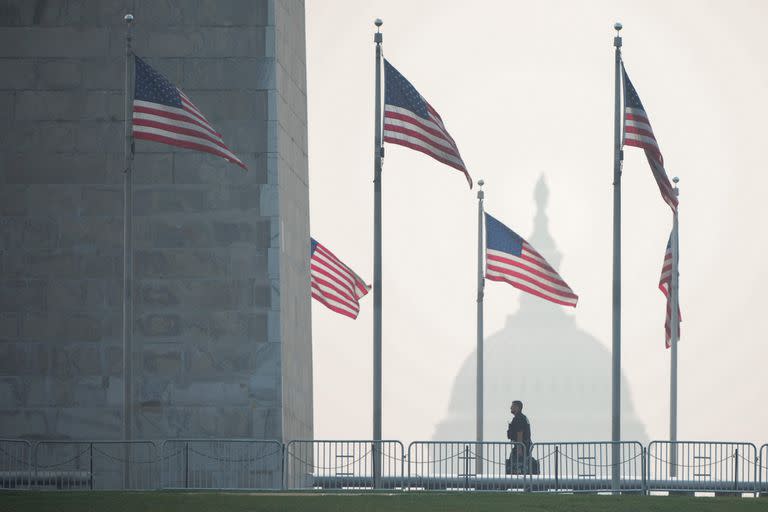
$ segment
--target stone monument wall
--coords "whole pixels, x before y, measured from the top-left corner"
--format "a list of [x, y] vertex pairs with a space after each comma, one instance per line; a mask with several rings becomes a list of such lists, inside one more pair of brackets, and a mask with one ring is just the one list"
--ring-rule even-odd
[[312, 438], [311, 332], [308, 278], [309, 238], [304, 3], [296, 0], [65, 0], [57, 1], [7, 0], [0, 3], [0, 437], [99, 439], [121, 438], [123, 421], [122, 278], [125, 13], [134, 13], [134, 51], [186, 93], [249, 168], [247, 172], [214, 156], [146, 141], [136, 141], [134, 208], [133, 422], [130, 430], [133, 438], [199, 437]]

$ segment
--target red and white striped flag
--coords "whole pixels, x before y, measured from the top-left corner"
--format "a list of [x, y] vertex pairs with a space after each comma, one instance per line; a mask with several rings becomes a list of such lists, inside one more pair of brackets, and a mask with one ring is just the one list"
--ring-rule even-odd
[[505, 225], [490, 215], [485, 213], [486, 237], [486, 279], [505, 282], [523, 291], [561, 305], [576, 307], [578, 297], [562, 278], [530, 244]]
[[330, 251], [315, 240], [311, 238], [311, 251], [310, 270], [312, 297], [322, 303], [331, 310], [354, 319], [359, 315], [359, 299], [366, 295], [370, 288], [358, 275], [342, 262]]
[[214, 154], [245, 169], [245, 164], [230, 151], [223, 141], [220, 134], [213, 128], [203, 115], [185, 94], [162, 75], [139, 58], [135, 56], [135, 89], [133, 107], [133, 134], [136, 139], [143, 139]]
[[[671, 318], [672, 304], [672, 298], [670, 294], [671, 287], [672, 265], [672, 251], [671, 246], [672, 238], [671, 234], [666, 249], [659, 284], [659, 288], [666, 298], [665, 334], [665, 342], [666, 348], [671, 348], [671, 328], [672, 322]], [[678, 315], [677, 336], [679, 341], [680, 335], [680, 327], [681, 317], [679, 303], [679, 292], [678, 295]]]
[[652, 130], [648, 116], [636, 91], [625, 70], [622, 66], [624, 81], [624, 131], [623, 144], [638, 147], [643, 149], [655, 180], [660, 190], [663, 200], [675, 211], [678, 205], [678, 201], [664, 167], [663, 157], [656, 139]]
[[383, 140], [390, 143], [401, 145], [426, 154], [437, 160], [462, 172], [472, 189], [472, 181], [454, 140], [447, 131], [439, 114], [421, 95], [405, 77], [386, 60], [384, 60], [385, 74], [385, 90]]

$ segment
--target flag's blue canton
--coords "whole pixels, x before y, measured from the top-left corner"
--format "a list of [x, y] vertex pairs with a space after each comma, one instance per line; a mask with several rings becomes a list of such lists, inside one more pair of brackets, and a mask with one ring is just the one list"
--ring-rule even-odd
[[642, 110], [645, 111], [640, 99], [625, 70], [623, 73], [625, 90], [625, 107]]
[[385, 104], [404, 108], [425, 119], [429, 119], [427, 104], [419, 93], [407, 79], [401, 74], [385, 59], [384, 61], [385, 71]]
[[311, 238], [311, 243], [310, 258], [314, 253], [318, 244], [318, 242], [313, 238]]
[[180, 95], [176, 87], [172, 84], [163, 76], [154, 70], [141, 59], [136, 56], [135, 63], [135, 99], [148, 102], [157, 103], [172, 107], [182, 108], [182, 103]]
[[486, 244], [488, 249], [499, 251], [517, 256], [521, 256], [522, 253], [523, 239], [513, 231], [502, 223], [487, 213], [485, 214], [486, 226]]

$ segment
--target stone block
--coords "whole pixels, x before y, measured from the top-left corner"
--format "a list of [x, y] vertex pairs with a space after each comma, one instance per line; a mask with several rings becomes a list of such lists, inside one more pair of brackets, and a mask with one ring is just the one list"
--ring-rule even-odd
[[106, 402], [107, 406], [122, 408], [124, 401], [124, 382], [122, 378], [117, 378], [113, 376], [109, 376], [105, 379], [107, 384], [106, 391]]
[[122, 186], [84, 186], [80, 188], [81, 195], [79, 213], [84, 216], [103, 216], [122, 217], [123, 211], [123, 198], [124, 192]]
[[[134, 159], [132, 171], [135, 185], [154, 184], [169, 184], [173, 183], [174, 154], [170, 153], [137, 153]], [[137, 210], [136, 214], [141, 214]]]
[[85, 153], [117, 153], [124, 150], [125, 136], [125, 129], [123, 121], [90, 121], [81, 121], [77, 123], [76, 137], [74, 146], [77, 151]]
[[200, 432], [203, 437], [227, 437], [234, 438], [253, 437], [251, 426], [250, 409], [246, 407], [213, 407], [195, 408], [195, 413], [191, 420], [191, 428]]
[[[65, 153], [51, 153], [39, 151], [28, 153], [18, 153], [11, 156], [8, 162], [8, 167], [5, 172], [6, 176], [6, 182], [22, 184], [58, 184], [71, 186], [77, 184], [102, 184], [105, 180], [107, 161], [105, 154], [93, 154], [71, 153], [72, 147], [68, 147]], [[79, 196], [73, 188], [72, 198]], [[51, 190], [46, 190], [44, 194], [50, 194]]]
[[214, 247], [214, 236], [211, 224], [202, 219], [190, 218], [182, 218], [174, 222], [163, 219], [152, 219], [150, 230], [152, 239], [152, 245], [157, 248], [177, 248], [186, 247], [191, 248], [210, 247]]
[[179, 314], [170, 313], [164, 314], [148, 314], [140, 316], [137, 320], [139, 328], [139, 333], [146, 338], [169, 337], [178, 337], [181, 333], [181, 325], [182, 321]]
[[196, 23], [197, 0], [136, 0], [134, 14], [146, 23], [167, 26], [190, 25]]
[[0, 31], [0, 57], [53, 57], [72, 58], [100, 56], [108, 46], [107, 28], [92, 28], [58, 27], [45, 28], [43, 33], [40, 28], [22, 27], [8, 27]]
[[274, 375], [252, 375], [249, 380], [248, 385], [248, 396], [253, 405], [262, 407], [266, 406], [270, 406], [274, 407], [279, 405], [280, 399], [279, 400], [281, 382], [279, 377]]
[[[66, 312], [30, 313], [25, 312], [22, 318], [22, 327], [21, 334], [23, 339], [31, 341], [43, 341], [60, 343], [71, 342], [75, 343], [88, 342], [99, 342], [118, 339], [121, 331], [121, 322], [119, 313], [104, 313]], [[77, 355], [84, 355], [87, 350], [98, 360], [98, 347], [90, 348], [85, 345], [77, 345]]]
[[106, 405], [107, 386], [109, 382], [108, 377], [103, 377], [98, 374], [93, 376], [76, 378], [73, 383], [67, 384], [72, 388], [74, 401], [73, 405], [83, 407], [97, 407]]
[[244, 301], [243, 283], [231, 280], [166, 279], [168, 280], [144, 280], [140, 283], [137, 301], [139, 305], [149, 307], [180, 306], [190, 309], [228, 310], [235, 309], [243, 305]]
[[5, 2], [6, 6], [0, 8], [0, 25], [48, 27], [55, 26], [70, 26], [123, 25], [124, 5], [120, 2], [106, 2], [98, 0], [72, 0], [40, 3], [21, 0], [14, 2]]
[[[266, 91], [256, 90], [242, 90], [224, 91], [198, 90], [190, 89], [185, 92], [216, 129], [220, 131], [217, 121], [226, 120], [267, 121], [267, 99]], [[255, 137], [255, 133], [250, 134]], [[225, 142], [230, 142], [225, 138]]]
[[199, 30], [195, 27], [157, 27], [148, 26], [137, 28], [135, 36], [137, 40], [145, 41], [144, 50], [141, 55], [146, 58], [172, 56], [177, 57], [186, 57], [195, 56], [195, 50], [202, 45], [202, 36]]
[[252, 409], [251, 415], [252, 419], [252, 432], [251, 436], [258, 439], [269, 439], [282, 440], [282, 422], [281, 409], [279, 407], [259, 407]]
[[120, 432], [122, 427], [122, 417], [120, 408], [94, 407], [66, 407], [57, 409], [51, 427], [51, 432], [64, 439], [83, 439], [83, 432], [93, 432], [94, 434], [88, 437], [106, 439], [113, 438], [115, 433]]
[[[252, 288], [252, 295], [251, 306], [258, 308], [269, 308], [271, 305], [271, 286], [262, 284], [254, 284]], [[264, 332], [266, 335], [266, 322], [265, 320]]]
[[39, 278], [51, 276], [72, 277], [79, 275], [79, 258], [73, 252], [56, 249], [40, 249], [32, 251], [5, 251], [3, 265], [5, 277], [10, 278]]
[[267, 141], [264, 136], [270, 122], [262, 120], [221, 120], [216, 123], [216, 128], [231, 151], [237, 155], [253, 153], [262, 153], [268, 151]]
[[31, 439], [50, 438], [49, 436], [56, 433], [52, 432], [51, 419], [46, 410], [35, 409], [3, 408], [0, 408], [0, 424], [3, 430], [3, 436], [7, 438], [18, 438]]
[[27, 186], [23, 185], [18, 185], [4, 184], [0, 189], [0, 216], [4, 217], [13, 216], [24, 216], [28, 214], [28, 210], [26, 198]]
[[142, 278], [176, 278], [180, 277], [221, 278], [225, 277], [229, 274], [228, 270], [229, 264], [228, 255], [221, 250], [207, 249], [146, 249], [148, 250], [136, 250], [134, 263], [136, 276]]
[[[52, 153], [60, 153], [71, 151], [75, 144], [77, 127], [75, 122], [39, 121], [15, 121], [14, 130], [8, 133], [2, 145], [7, 148], [13, 148], [26, 157], [34, 154], [43, 155], [42, 149]], [[29, 183], [29, 181], [13, 181], [10, 183]], [[66, 167], [60, 164], [59, 173]], [[21, 168], [25, 168], [29, 165], [25, 164]]]
[[32, 23], [35, 4], [31, 2], [22, 2], [5, 0], [0, 3], [0, 27], [17, 26], [31, 25]]
[[[0, 249], [20, 250], [24, 245], [25, 240], [29, 240], [32, 244], [29, 248], [38, 247], [49, 247], [56, 246], [55, 225], [51, 226], [52, 221], [45, 219], [17, 217], [0, 218]], [[51, 245], [51, 238], [54, 240]]]
[[173, 344], [159, 344], [151, 345], [145, 344], [142, 350], [143, 369], [147, 374], [167, 377], [171, 377], [177, 375], [183, 370], [184, 366], [183, 355], [180, 347]]
[[15, 377], [0, 377], [0, 402], [3, 408], [22, 407], [25, 403], [25, 392], [24, 392], [21, 380]]
[[267, 322], [266, 313], [256, 312], [228, 311], [219, 311], [210, 314], [210, 340], [216, 342], [219, 347], [223, 346], [227, 344], [235, 347], [247, 340], [250, 348], [250, 343], [265, 342], [267, 333], [266, 324]]
[[184, 60], [184, 71], [181, 89], [214, 89], [223, 91], [229, 89], [254, 89], [263, 90], [275, 88], [275, 60], [270, 58], [238, 59], [190, 59]]
[[82, 250], [78, 251], [78, 276], [96, 279], [101, 278], [115, 278], [122, 275], [122, 247], [116, 247], [110, 250], [99, 248], [95, 250]]
[[71, 120], [76, 120], [81, 118], [84, 106], [84, 95], [78, 92], [44, 91], [18, 91], [16, 95], [15, 115], [17, 120], [26, 121]]
[[105, 373], [110, 376], [123, 376], [123, 360], [122, 353], [123, 355], [122, 346], [113, 346], [105, 347]]
[[103, 375], [103, 367], [100, 347], [96, 344], [71, 343], [60, 346], [53, 347], [50, 351], [52, 375], [60, 378], [75, 379], [85, 376], [99, 376]]
[[106, 290], [107, 282], [102, 279], [50, 279], [48, 283], [47, 305], [52, 311], [84, 311], [103, 310], [107, 308]]
[[197, 22], [200, 26], [204, 26], [208, 25], [215, 26], [264, 26], [268, 24], [268, 0], [256, 0], [245, 2], [238, 0], [200, 0], [197, 13], [198, 17]]
[[23, 368], [26, 364], [26, 353], [24, 345], [20, 343], [0, 343], [0, 374], [7, 375], [16, 375], [19, 368]]
[[82, 66], [79, 61], [71, 60], [58, 59], [49, 61], [37, 61], [37, 82], [36, 87], [40, 89], [48, 90], [71, 89], [80, 86], [82, 79]]
[[21, 90], [34, 88], [36, 80], [34, 61], [30, 59], [7, 58], [5, 59], [0, 59], [0, 89]]
[[[80, 188], [75, 185], [61, 185], [53, 184], [49, 185], [33, 184], [27, 186], [26, 201], [30, 212], [37, 216], [54, 218], [77, 216], [80, 212], [81, 205]], [[36, 180], [43, 181], [45, 172], [41, 166], [32, 172], [40, 172], [40, 175], [34, 176], [29, 176], [29, 180]]]
[[5, 280], [0, 282], [0, 310], [8, 312], [44, 312], [46, 309], [46, 303], [48, 284], [46, 280]]
[[248, 406], [248, 401], [247, 388], [245, 384], [237, 381], [227, 381], [221, 380], [208, 380], [192, 381], [184, 385], [176, 385], [174, 391], [174, 397], [176, 405], [192, 405], [197, 406], [226, 405], [233, 406], [237, 405]]
[[113, 90], [123, 92], [125, 88], [125, 66], [124, 57], [106, 57], [100, 56], [81, 60], [85, 70], [82, 74], [82, 86], [87, 90]]
[[207, 27], [199, 29], [199, 37], [194, 41], [190, 57], [227, 58], [242, 58], [265, 57], [266, 43], [266, 31], [261, 27], [250, 26], [246, 28], [221, 27]]
[[227, 184], [239, 185], [254, 183], [264, 183], [265, 165], [265, 156], [261, 154], [237, 154], [248, 168], [247, 172], [240, 168], [219, 158], [197, 152], [189, 152], [173, 154], [174, 161], [173, 182], [177, 184], [214, 184], [218, 185]]
[[162, 405], [175, 404], [174, 395], [173, 383], [172, 379], [166, 376], [154, 376], [144, 375], [138, 386], [139, 396], [138, 397], [140, 404], [145, 405], [153, 404]]
[[206, 200], [207, 190], [203, 187], [198, 186], [170, 187], [159, 187], [155, 186], [151, 188], [137, 187], [134, 192], [134, 211], [136, 215], [154, 215], [170, 213], [200, 212], [209, 208]]
[[59, 243], [61, 248], [123, 248], [123, 222], [122, 218], [94, 216], [88, 217], [82, 216], [80, 217], [62, 217], [59, 221]]
[[267, 284], [267, 258], [266, 251], [252, 247], [232, 246], [228, 251], [230, 261], [229, 268], [231, 277], [248, 278], [252, 278], [256, 284]]
[[20, 328], [20, 316], [18, 313], [8, 312], [2, 312], [0, 315], [0, 343], [2, 343], [15, 340], [19, 338]]

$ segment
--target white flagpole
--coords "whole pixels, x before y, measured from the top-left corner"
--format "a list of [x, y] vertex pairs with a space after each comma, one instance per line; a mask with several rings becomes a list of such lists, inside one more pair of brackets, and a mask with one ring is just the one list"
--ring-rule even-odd
[[[382, 432], [382, 234], [381, 211], [382, 202], [381, 195], [382, 156], [383, 149], [382, 140], [381, 83], [381, 65], [383, 36], [379, 29], [384, 22], [380, 19], [375, 19], [377, 31], [374, 35], [375, 49], [375, 122], [374, 175], [374, 272], [373, 295], [374, 300], [373, 343], [373, 438], [375, 442], [381, 440]], [[378, 487], [381, 468], [380, 443], [374, 443], [373, 458], [373, 467], [374, 487]]]
[[[676, 208], [673, 214], [673, 226], [671, 246], [672, 256], [672, 264], [670, 284], [670, 305], [671, 309], [670, 316], [670, 351], [671, 359], [670, 372], [670, 440], [671, 444], [670, 461], [670, 476], [675, 477], [677, 473], [677, 383], [678, 355], [677, 348], [679, 337], [679, 279], [678, 268], [679, 256], [678, 213]], [[678, 177], [674, 177], [675, 189], [675, 197], [679, 196]]]
[[615, 102], [614, 135], [614, 163], [613, 182], [614, 188], [613, 201], [613, 275], [612, 288], [613, 292], [612, 325], [612, 489], [614, 493], [618, 493], [620, 488], [620, 478], [618, 462], [620, 458], [621, 422], [621, 398], [620, 394], [621, 374], [621, 164], [622, 160], [621, 137], [622, 118], [620, 109], [621, 89], [621, 53], [622, 39], [619, 34], [623, 24], [617, 22], [614, 26], [616, 33], [614, 40], [615, 52]]
[[125, 102], [124, 191], [124, 207], [123, 284], [123, 372], [124, 388], [123, 411], [123, 439], [132, 440], [132, 358], [133, 354], [132, 345], [133, 297], [132, 289], [133, 277], [132, 225], [132, 200], [133, 196], [132, 183], [132, 167], [134, 150], [131, 121], [132, 101], [132, 51], [131, 42], [133, 14], [125, 14], [124, 19], [127, 26], [126, 39], [125, 84]]
[[484, 380], [483, 311], [484, 289], [483, 262], [483, 250], [484, 212], [483, 208], [484, 192], [482, 188], [485, 183], [481, 178], [478, 182], [479, 188], [477, 193], [478, 203], [478, 239], [477, 282], [477, 339], [476, 404], [476, 438], [477, 442], [476, 451], [476, 474], [483, 474], [483, 422], [484, 390], [483, 384]]

